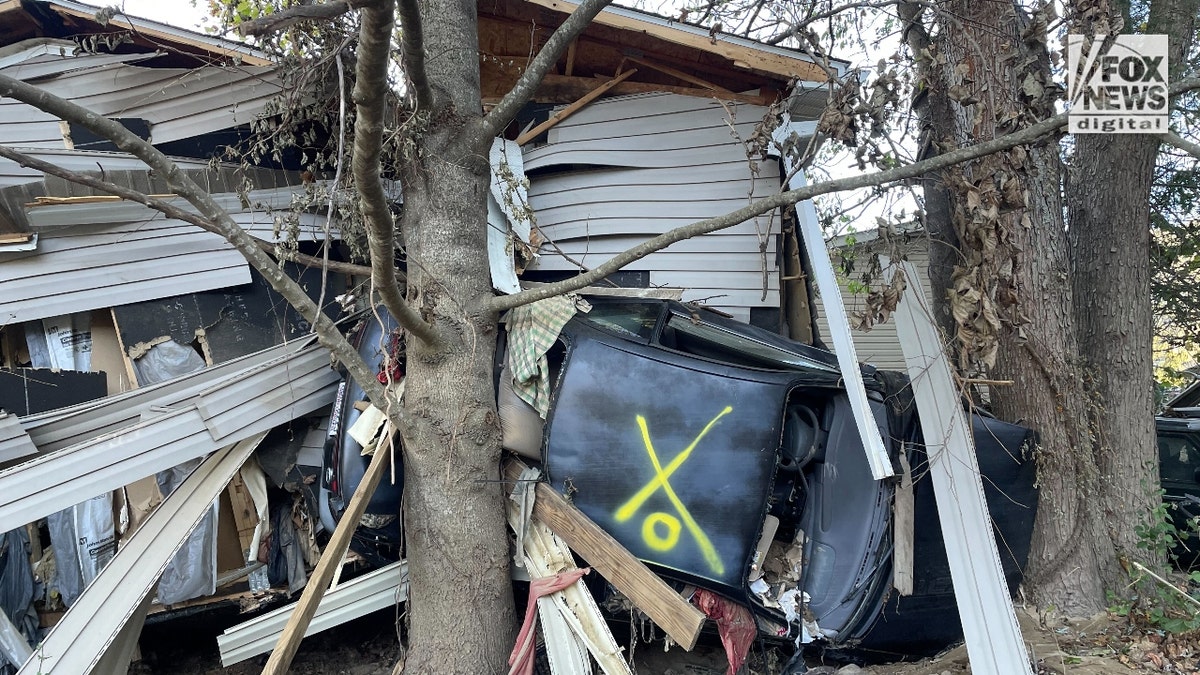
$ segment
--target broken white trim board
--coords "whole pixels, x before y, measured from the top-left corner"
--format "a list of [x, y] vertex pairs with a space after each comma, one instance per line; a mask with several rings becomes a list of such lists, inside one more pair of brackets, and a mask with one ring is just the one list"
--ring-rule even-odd
[[265, 436], [265, 431], [229, 447], [214, 452], [166, 499], [88, 587], [47, 636], [34, 656], [18, 671], [18, 675], [85, 675], [92, 672], [155, 585], [168, 563], [238, 470]]
[[[954, 385], [948, 360], [915, 269], [910, 263], [899, 263], [908, 284], [894, 315], [923, 431], [940, 522], [972, 673], [976, 675], [1031, 675], [1030, 662], [1005, 581], [992, 528], [968, 420], [963, 411], [958, 390]], [[889, 284], [897, 268], [881, 255], [880, 263]]]
[[[407, 561], [401, 560], [330, 589], [322, 598], [316, 612], [305, 633], [306, 637], [375, 611], [394, 605], [407, 599]], [[229, 628], [217, 638], [222, 665], [225, 668], [258, 655], [270, 652], [277, 643], [296, 605], [294, 602]]]
[[[537, 606], [550, 659], [551, 670], [554, 675], [585, 675], [593, 672], [583, 650], [590, 652], [604, 675], [630, 675], [631, 671], [622, 650], [617, 644], [593, 597], [580, 580], [563, 589], [539, 598]], [[570, 548], [544, 524], [521, 513], [521, 507], [511, 499], [506, 499], [506, 510], [510, 529], [523, 533], [522, 548], [524, 566], [532, 579], [548, 577], [561, 572], [577, 569]]]
[[[842, 297], [814, 207], [811, 199], [795, 204], [803, 240], [820, 296], [821, 305], [827, 319], [835, 352], [857, 426], [873, 476], [877, 480], [891, 476], [894, 472], [883, 440], [869, 407], [860, 365], [850, 331], [850, 327]], [[812, 135], [815, 123], [795, 123], [785, 120], [772, 137], [777, 139], [795, 131], [799, 136]], [[794, 167], [791, 159], [785, 155], [780, 158], [785, 170], [789, 175], [788, 188], [794, 190], [807, 186], [803, 172]]]

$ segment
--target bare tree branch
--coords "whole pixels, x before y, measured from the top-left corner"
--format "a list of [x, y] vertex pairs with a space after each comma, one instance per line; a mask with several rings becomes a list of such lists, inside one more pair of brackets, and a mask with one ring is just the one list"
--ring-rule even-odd
[[238, 32], [243, 36], [252, 36], [259, 37], [278, 32], [298, 23], [313, 21], [326, 21], [335, 19], [348, 12], [351, 8], [351, 3], [343, 1], [335, 1], [324, 4], [312, 5], [296, 5], [257, 19], [244, 22], [238, 25]]
[[502, 131], [534, 94], [541, 81], [554, 65], [567, 47], [612, 0], [584, 0], [574, 12], [570, 14], [548, 39], [545, 45], [531, 61], [514, 86], [488, 114], [469, 128], [469, 138], [476, 143], [489, 142]]
[[1200, 144], [1185, 139], [1173, 132], [1169, 132], [1164, 136], [1163, 141], [1184, 151], [1200, 159]]
[[294, 280], [290, 279], [242, 228], [205, 191], [171, 160], [150, 144], [115, 122], [25, 82], [0, 74], [0, 96], [13, 98], [59, 118], [77, 123], [97, 135], [110, 140], [121, 150], [135, 155], [166, 180], [173, 190], [196, 208], [246, 259], [271, 285], [277, 292], [314, 326], [318, 338], [347, 369], [356, 382], [375, 400], [384, 400], [386, 389], [376, 380], [374, 370], [367, 366], [356, 350], [344, 337], [330, 318], [323, 313]]
[[372, 270], [372, 285], [393, 317], [407, 330], [423, 342], [432, 345], [440, 343], [437, 334], [406, 302], [395, 275], [395, 225], [382, 184], [380, 163], [386, 99], [386, 73], [391, 36], [394, 25], [394, 0], [381, 0], [362, 10], [353, 98], [357, 111], [352, 166], [367, 231]]
[[432, 109], [433, 101], [433, 92], [428, 80], [425, 63], [425, 41], [418, 0], [399, 0], [398, 7], [401, 25], [401, 39], [405, 72], [410, 82], [416, 97], [418, 110], [428, 111]]
[[[774, 209], [794, 204], [823, 194], [882, 185], [912, 178], [991, 154], [1035, 142], [1060, 130], [1067, 122], [1069, 114], [1064, 112], [1016, 132], [979, 144], [954, 150], [922, 161], [893, 169], [839, 179], [781, 192], [757, 201], [730, 213], [676, 228], [646, 241], [617, 255], [590, 271], [570, 279], [510, 295], [491, 297], [489, 307], [498, 312], [577, 290], [590, 285], [629, 264], [679, 241], [727, 228]], [[1200, 78], [1190, 78], [1172, 84], [1168, 89], [1172, 95], [1200, 88]]]
[[[186, 222], [214, 234], [222, 235], [220, 228], [201, 216], [149, 195], [81, 173], [71, 171], [0, 145], [0, 157], [6, 158], [20, 165], [53, 175], [68, 181], [114, 195], [130, 201], [140, 203], [169, 217]], [[370, 277], [371, 267], [338, 261], [330, 261], [294, 251], [280, 252], [274, 244], [258, 237], [250, 236], [259, 249], [277, 258], [313, 267], [323, 267], [334, 272]]]

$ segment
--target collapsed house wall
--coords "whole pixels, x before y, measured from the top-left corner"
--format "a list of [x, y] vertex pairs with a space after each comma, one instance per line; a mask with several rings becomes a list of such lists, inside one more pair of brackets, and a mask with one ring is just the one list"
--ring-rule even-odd
[[[525, 171], [530, 180], [529, 197], [541, 233], [549, 242], [529, 269], [540, 271], [578, 271], [581, 265], [590, 269], [651, 236], [732, 211], [780, 190], [778, 163], [748, 157], [745, 142], [753, 136], [767, 112], [766, 107], [666, 93], [614, 97], [591, 104], [550, 130], [545, 144], [525, 150]], [[648, 286], [682, 287], [684, 301], [702, 301], [743, 321], [749, 321], [752, 308], [779, 308], [780, 300], [777, 243], [780, 226], [779, 214], [769, 213], [722, 231], [680, 242], [629, 265], [624, 270], [648, 272]]]

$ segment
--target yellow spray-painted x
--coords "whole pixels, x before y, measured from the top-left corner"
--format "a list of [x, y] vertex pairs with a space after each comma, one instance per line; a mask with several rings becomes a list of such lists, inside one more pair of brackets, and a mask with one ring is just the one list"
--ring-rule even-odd
[[[695, 439], [664, 468], [661, 463], [651, 441], [645, 418], [640, 415], [636, 417], [646, 449], [655, 470], [655, 477], [616, 511], [616, 521], [623, 522], [629, 520], [648, 499], [661, 487], [696, 541], [711, 569], [718, 575], [723, 574], [724, 566], [713, 545], [670, 485], [669, 478], [689, 457], [698, 444], [722, 417], [732, 412], [733, 407], [726, 407], [707, 424]], [[643, 537], [650, 546], [659, 550], [668, 550], [674, 547], [678, 537], [679, 523], [674, 517], [666, 513], [656, 512], [646, 517], [643, 529]], [[657, 534], [655, 524], [663, 524], [669, 533], [664, 537]]]

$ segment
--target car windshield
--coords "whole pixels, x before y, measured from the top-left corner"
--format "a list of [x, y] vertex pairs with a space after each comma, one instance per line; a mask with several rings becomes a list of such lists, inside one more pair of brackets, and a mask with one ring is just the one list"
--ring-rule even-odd
[[635, 337], [647, 343], [652, 339], [655, 327], [663, 308], [661, 304], [641, 302], [595, 302], [589, 312], [579, 315], [583, 320], [626, 337]]
[[783, 348], [763, 342], [720, 326], [672, 313], [667, 326], [672, 344], [664, 345], [692, 354], [743, 366], [781, 370], [792, 370], [799, 369], [838, 372], [836, 367]]

